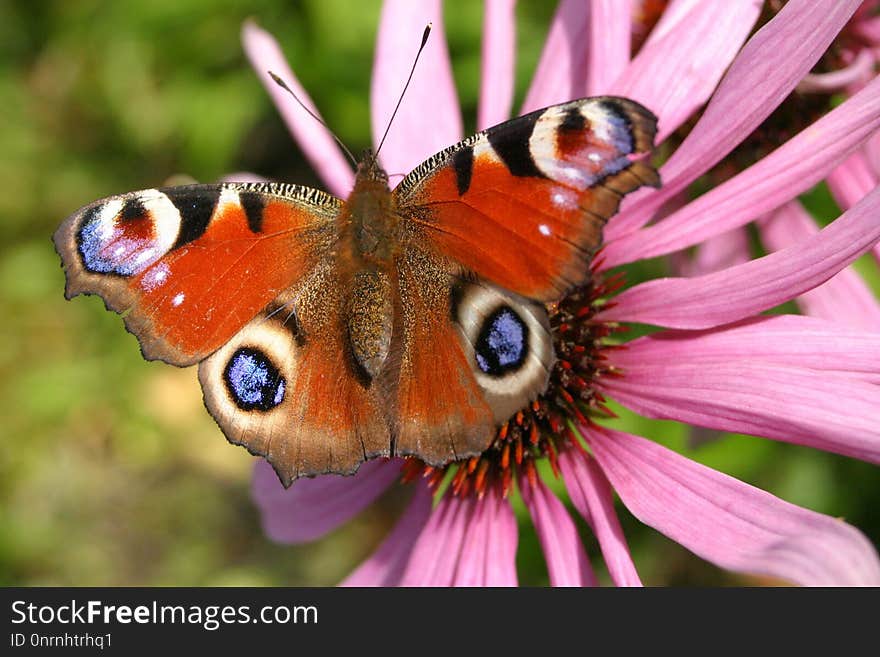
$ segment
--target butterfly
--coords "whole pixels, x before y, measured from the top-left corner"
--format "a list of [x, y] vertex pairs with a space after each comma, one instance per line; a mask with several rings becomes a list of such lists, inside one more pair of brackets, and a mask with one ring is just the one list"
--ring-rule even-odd
[[436, 467], [484, 452], [501, 424], [544, 392], [556, 359], [546, 306], [585, 283], [607, 219], [617, 211], [623, 196], [643, 185], [659, 187], [660, 177], [645, 157], [654, 147], [656, 116], [635, 101], [597, 96], [551, 106], [497, 125], [433, 155], [390, 190], [388, 177], [369, 150], [358, 165], [353, 189], [345, 200], [300, 185], [273, 183], [200, 184], [132, 192], [96, 201], [66, 218], [53, 237], [66, 274], [66, 298], [95, 293], [124, 318], [126, 329], [137, 337], [144, 358], [183, 367], [197, 364], [205, 405], [229, 441], [267, 459], [287, 487], [298, 477], [328, 473], [351, 474], [368, 458], [410, 455]]

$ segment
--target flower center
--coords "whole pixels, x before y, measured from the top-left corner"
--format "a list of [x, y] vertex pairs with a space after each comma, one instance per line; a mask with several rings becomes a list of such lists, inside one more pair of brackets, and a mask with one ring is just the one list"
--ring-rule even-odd
[[626, 329], [615, 324], [595, 320], [594, 315], [608, 303], [602, 300], [623, 285], [623, 276], [619, 274], [606, 278], [594, 271], [591, 282], [573, 291], [562, 300], [547, 307], [557, 360], [553, 367], [546, 391], [530, 404], [516, 412], [509, 420], [499, 427], [491, 444], [481, 455], [440, 467], [432, 467], [415, 458], [408, 458], [404, 468], [403, 481], [408, 482], [421, 478], [427, 479], [430, 487], [435, 488], [449, 477], [452, 494], [482, 496], [490, 487], [498, 487], [505, 496], [510, 492], [515, 472], [521, 471], [532, 481], [537, 475], [534, 463], [545, 457], [553, 470], [557, 472], [556, 460], [560, 445], [569, 442], [580, 445], [569, 427], [568, 419], [587, 424], [591, 416], [613, 416], [601, 394], [595, 389], [594, 382], [599, 376], [619, 375], [607, 365], [604, 352], [614, 347], [606, 342], [610, 335]]

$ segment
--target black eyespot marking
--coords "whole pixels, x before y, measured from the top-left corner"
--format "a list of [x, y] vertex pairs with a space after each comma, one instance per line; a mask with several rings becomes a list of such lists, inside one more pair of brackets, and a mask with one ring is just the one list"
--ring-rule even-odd
[[126, 200], [120, 214], [120, 220], [123, 222], [144, 218], [147, 214], [147, 210], [139, 198], [134, 195]]
[[257, 410], [268, 411], [280, 404], [284, 398], [286, 382], [278, 370], [264, 353], [252, 348], [240, 348], [230, 358], [224, 370], [223, 379], [230, 396], [236, 405], [241, 409], [247, 411]]
[[460, 196], [467, 192], [470, 187], [473, 169], [473, 146], [468, 146], [456, 152], [453, 156], [452, 161], [456, 176], [457, 189]]
[[563, 120], [558, 126], [558, 130], [564, 132], [582, 132], [586, 126], [586, 119], [577, 106], [568, 109], [565, 113]]
[[617, 100], [610, 98], [604, 98], [599, 101], [599, 105], [605, 112], [615, 116], [629, 125], [630, 121], [625, 110]]
[[528, 353], [529, 329], [523, 319], [509, 306], [502, 306], [486, 319], [474, 347], [477, 364], [483, 372], [492, 376], [501, 377], [509, 372], [518, 370], [524, 363]]
[[510, 121], [486, 132], [486, 136], [490, 144], [512, 174], [519, 177], [528, 176], [546, 178], [545, 174], [538, 168], [533, 159], [530, 150], [529, 142], [536, 124], [543, 112], [539, 111]]
[[206, 230], [219, 200], [221, 191], [219, 188], [212, 190], [172, 189], [161, 189], [180, 212], [181, 220], [178, 237], [172, 249], [178, 248], [201, 237]]
[[265, 205], [265, 201], [263, 196], [259, 194], [251, 192], [239, 192], [239, 199], [244, 210], [250, 230], [254, 233], [262, 232], [263, 212]]

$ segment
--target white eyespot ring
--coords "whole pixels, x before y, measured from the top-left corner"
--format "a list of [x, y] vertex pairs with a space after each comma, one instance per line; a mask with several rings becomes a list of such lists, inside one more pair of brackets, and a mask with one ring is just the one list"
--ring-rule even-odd
[[466, 357], [471, 365], [475, 378], [492, 410], [497, 423], [502, 424], [546, 390], [555, 357], [547, 313], [543, 306], [487, 282], [467, 283], [455, 293], [453, 307], [453, 315], [458, 327]]

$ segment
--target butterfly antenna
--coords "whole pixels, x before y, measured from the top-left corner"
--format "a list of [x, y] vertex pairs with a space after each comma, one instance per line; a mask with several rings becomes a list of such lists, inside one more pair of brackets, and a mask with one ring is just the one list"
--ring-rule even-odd
[[433, 25], [429, 22], [424, 30], [420, 46], [413, 63], [412, 67], [405, 85], [392, 114], [382, 138], [377, 149], [374, 157], [378, 157], [379, 152], [381, 149], [389, 132], [390, 128], [402, 102], [404, 96], [410, 84], [419, 58], [426, 44]]
[[275, 83], [290, 94], [305, 111], [325, 128], [346, 154], [353, 164], [357, 167], [357, 161], [351, 152], [347, 147], [328, 126], [325, 121], [308, 108], [305, 104], [289, 86], [277, 75], [271, 71], [267, 71], [268, 75], [272, 78]]

